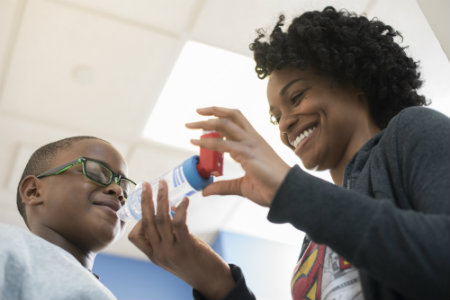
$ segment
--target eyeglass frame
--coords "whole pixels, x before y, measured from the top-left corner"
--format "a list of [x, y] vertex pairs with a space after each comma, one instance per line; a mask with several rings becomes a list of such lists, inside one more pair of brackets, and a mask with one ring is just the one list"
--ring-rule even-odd
[[[130, 182], [135, 185], [138, 185], [134, 181], [120, 174], [116, 173], [107, 166], [101, 161], [83, 156], [80, 157], [70, 162], [61, 165], [43, 172], [35, 177], [40, 178], [56, 175], [58, 175], [66, 171], [72, 167], [81, 164], [84, 177], [94, 183], [105, 187], [111, 184], [113, 181], [123, 189], [120, 182], [124, 179]], [[86, 170], [85, 164], [87, 160], [97, 163], [109, 171], [111, 175], [107, 184], [96, 181], [87, 175]], [[128, 195], [128, 191], [124, 191], [125, 194], [123, 199], [127, 199]]]

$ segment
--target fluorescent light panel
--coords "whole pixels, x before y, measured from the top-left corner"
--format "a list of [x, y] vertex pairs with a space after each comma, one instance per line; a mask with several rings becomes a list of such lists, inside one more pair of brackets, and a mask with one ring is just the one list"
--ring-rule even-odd
[[[292, 165], [301, 163], [291, 150], [281, 143], [278, 128], [269, 122], [269, 106], [267, 100], [266, 90], [267, 80], [259, 80], [254, 70], [255, 64], [252, 58], [193, 41], [188, 41], [185, 45], [143, 131], [143, 136], [152, 140], [175, 147], [197, 151], [199, 150], [190, 144], [189, 140], [200, 136], [201, 132], [187, 129], [184, 124], [189, 122], [206, 119], [195, 112], [196, 108], [210, 106], [221, 106], [239, 109], [255, 128], [287, 163]], [[328, 172], [311, 172], [329, 181]]]

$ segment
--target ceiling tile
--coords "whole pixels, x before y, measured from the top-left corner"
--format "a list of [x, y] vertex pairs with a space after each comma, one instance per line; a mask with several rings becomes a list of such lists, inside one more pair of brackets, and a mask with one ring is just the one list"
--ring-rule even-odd
[[399, 41], [401, 46], [405, 48], [406, 53], [419, 63], [419, 70], [423, 81], [423, 85], [420, 90], [427, 99], [431, 100], [431, 107], [444, 113], [450, 116], [450, 105], [449, 101], [450, 93], [450, 62], [447, 57], [427, 20], [423, 14], [416, 0], [397, 0], [395, 1], [383, 0], [376, 1], [369, 13], [369, 17], [377, 17], [384, 22], [392, 26], [403, 35], [403, 39]]
[[191, 22], [191, 18], [196, 16], [196, 11], [202, 1], [196, 0], [127, 0], [125, 5], [124, 0], [62, 0], [61, 3], [70, 3], [79, 7], [84, 7], [89, 8], [143, 24], [169, 31], [176, 34], [178, 33], [183, 34], [190, 26]]
[[1, 75], [4, 71], [6, 61], [8, 53], [8, 50], [11, 45], [11, 38], [13, 35], [15, 21], [17, 20], [19, 11], [22, 6], [22, 1], [12, 0], [2, 0], [0, 3], [0, 78], [1, 80]]
[[[26, 164], [32, 153], [40, 147], [48, 143], [56, 141], [63, 138], [79, 135], [96, 135], [91, 131], [84, 131], [68, 130], [63, 127], [56, 127], [46, 124], [31, 121], [13, 117], [0, 113], [0, 128], [8, 128], [0, 132], [0, 165], [2, 165], [0, 172], [0, 189], [4, 189], [15, 193], [18, 182]], [[108, 135], [99, 137], [112, 143], [119, 152], [126, 156], [130, 149], [130, 145], [119, 140], [115, 140]]]
[[280, 13], [285, 14], [288, 19], [298, 15], [307, 10], [316, 9], [322, 9], [327, 5], [333, 5], [337, 8], [345, 7], [351, 10], [364, 11], [371, 1], [367, 0], [350, 1], [346, 0], [308, 0], [301, 1], [295, 0], [278, 0], [264, 1], [263, 6], [260, 0], [248, 0], [244, 1], [236, 0], [207, 0], [193, 29], [192, 38], [196, 40], [239, 53], [250, 56], [249, 44], [256, 38], [256, 29], [261, 28], [265, 28], [270, 32], [278, 19]]
[[417, 0], [417, 3], [420, 7], [423, 13], [440, 43], [440, 44], [446, 53], [448, 59], [450, 60], [450, 0], [437, 0], [433, 1], [423, 0]]
[[74, 129], [94, 131], [98, 135], [114, 136], [126, 140], [133, 140], [139, 137], [149, 113], [181, 48], [179, 42], [173, 38], [152, 32], [138, 27], [63, 6], [56, 3], [39, 0], [30, 0], [28, 2], [5, 84], [1, 106], [5, 111], [15, 113], [28, 118], [44, 121]]
[[17, 189], [18, 184], [27, 163], [29, 159], [33, 153], [38, 147], [27, 145], [20, 145], [17, 150], [15, 154], [14, 167], [13, 165], [12, 171], [9, 175], [8, 189], [13, 190]]

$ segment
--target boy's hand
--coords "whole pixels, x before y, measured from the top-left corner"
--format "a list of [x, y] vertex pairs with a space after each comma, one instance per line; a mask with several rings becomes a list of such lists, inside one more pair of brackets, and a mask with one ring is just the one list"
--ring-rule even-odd
[[189, 233], [186, 223], [187, 208], [189, 200], [185, 197], [175, 210], [175, 215], [173, 220], [169, 213], [168, 188], [166, 181], [161, 181], [159, 186], [156, 215], [152, 198], [151, 184], [144, 183], [142, 193], [142, 213], [143, 217], [130, 232], [128, 239], [149, 257], [152, 262], [179, 277], [209, 299], [221, 299], [235, 286], [228, 264], [205, 243], [195, 236]]

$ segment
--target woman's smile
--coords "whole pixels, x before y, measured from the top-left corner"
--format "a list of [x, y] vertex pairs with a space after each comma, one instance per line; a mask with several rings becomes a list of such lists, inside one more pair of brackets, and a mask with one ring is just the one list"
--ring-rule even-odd
[[305, 130], [292, 142], [290, 142], [291, 144], [294, 148], [294, 152], [298, 155], [300, 155], [300, 150], [314, 137], [317, 127], [318, 126], [314, 126]]

